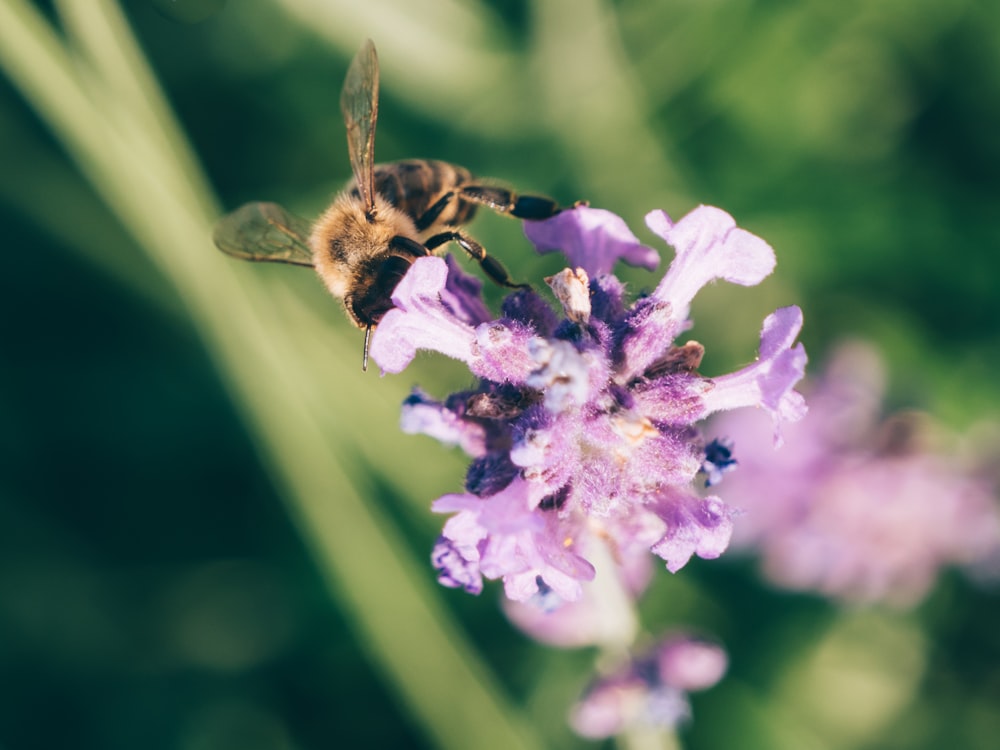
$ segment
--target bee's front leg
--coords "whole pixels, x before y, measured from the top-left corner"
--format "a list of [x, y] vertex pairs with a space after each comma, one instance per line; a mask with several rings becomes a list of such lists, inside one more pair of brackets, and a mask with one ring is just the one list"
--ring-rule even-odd
[[507, 271], [500, 261], [489, 255], [477, 241], [458, 231], [446, 231], [433, 236], [424, 243], [429, 252], [448, 242], [453, 241], [457, 243], [474, 259], [478, 262], [486, 275], [494, 282], [501, 286], [518, 289], [531, 287], [527, 284], [519, 284], [512, 281]]

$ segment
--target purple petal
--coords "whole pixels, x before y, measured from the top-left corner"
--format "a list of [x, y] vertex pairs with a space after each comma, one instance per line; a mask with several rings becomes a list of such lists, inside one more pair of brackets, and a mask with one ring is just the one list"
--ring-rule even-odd
[[458, 445], [469, 455], [475, 457], [482, 456], [485, 452], [485, 431], [482, 425], [472, 421], [463, 419], [444, 404], [433, 399], [419, 389], [415, 389], [404, 402], [401, 410], [400, 427], [405, 434], [425, 434], [438, 440], [446, 445]]
[[540, 253], [559, 251], [565, 255], [571, 268], [583, 268], [591, 278], [610, 273], [615, 263], [620, 259], [630, 265], [655, 269], [659, 262], [659, 256], [655, 250], [641, 243], [629, 229], [622, 218], [606, 210], [581, 206], [564, 210], [547, 220], [524, 222], [524, 232]]
[[465, 558], [460, 547], [451, 540], [443, 536], [437, 542], [431, 555], [433, 568], [438, 572], [438, 580], [440, 584], [452, 588], [462, 588], [468, 593], [477, 595], [482, 592], [483, 584], [482, 576], [479, 571], [478, 560]]
[[465, 494], [446, 495], [438, 499], [431, 507], [436, 512], [458, 512], [445, 524], [444, 535], [460, 552], [461, 560], [478, 562], [478, 571], [488, 579], [503, 579], [506, 596], [516, 601], [528, 601], [537, 593], [539, 578], [565, 601], [574, 601], [582, 594], [581, 583], [594, 577], [593, 567], [564, 543], [569, 533], [560, 527], [555, 515], [532, 510], [539, 504], [541, 488], [521, 479], [516, 479], [505, 488], [487, 499]]
[[598, 681], [590, 686], [582, 698], [571, 710], [569, 722], [574, 731], [584, 738], [596, 740], [605, 739], [619, 734], [632, 725], [645, 713], [649, 697], [650, 689], [647, 683], [634, 675], [624, 675], [614, 674]]
[[662, 682], [673, 687], [686, 691], [695, 691], [707, 689], [718, 683], [728, 669], [728, 658], [725, 650], [715, 643], [688, 636], [673, 636], [659, 645], [656, 650], [656, 658]]
[[554, 311], [542, 297], [532, 290], [528, 289], [521, 289], [507, 296], [502, 303], [501, 312], [503, 317], [517, 321], [533, 328], [539, 336], [551, 336], [557, 326], [559, 321]]
[[661, 499], [653, 510], [666, 524], [666, 534], [650, 549], [665, 560], [668, 570], [675, 573], [686, 564], [694, 554], [704, 559], [714, 559], [720, 556], [728, 546], [733, 531], [732, 512], [718, 497], [700, 498], [696, 496], [675, 492]]
[[714, 412], [749, 406], [761, 406], [771, 413], [775, 424], [775, 444], [780, 445], [782, 439], [778, 430], [781, 421], [796, 421], [806, 413], [804, 398], [792, 388], [802, 379], [808, 358], [802, 343], [792, 347], [802, 325], [802, 312], [796, 305], [778, 309], [765, 319], [761, 333], [760, 356], [756, 362], [734, 373], [713, 379], [715, 387], [704, 395], [705, 416]]
[[625, 318], [624, 294], [625, 290], [624, 285], [615, 276], [605, 275], [595, 278], [591, 278], [590, 288], [591, 292], [591, 309], [592, 319], [596, 317], [613, 328], [617, 328]]
[[506, 488], [520, 473], [520, 469], [512, 463], [507, 451], [495, 451], [473, 459], [466, 472], [465, 487], [468, 492], [480, 497], [488, 497]]
[[[556, 607], [548, 606], [552, 596], [536, 597], [525, 603], [508, 600], [503, 601], [505, 613], [514, 624], [533, 638], [547, 644], [568, 648], [579, 648], [593, 645], [621, 643], [625, 632], [631, 633], [633, 626], [632, 615], [622, 610], [627, 608], [609, 607], [605, 588], [611, 576], [615, 586], [622, 586], [630, 600], [636, 599], [647, 586], [653, 574], [652, 557], [646, 548], [633, 547], [625, 550], [616, 549], [617, 565], [612, 568], [602, 568], [595, 580], [583, 584], [583, 594], [578, 600], [570, 602], [557, 602]], [[584, 543], [586, 553], [591, 553], [593, 544], [605, 545], [607, 541], [590, 536]]]
[[471, 593], [478, 593], [482, 590], [481, 559], [480, 546], [486, 535], [486, 531], [479, 522], [475, 512], [460, 512], [447, 521], [432, 553], [432, 561], [439, 574], [439, 581], [444, 585], [455, 588], [460, 587]]
[[665, 212], [657, 209], [646, 215], [647, 226], [676, 249], [676, 257], [652, 296], [671, 304], [678, 320], [686, 320], [691, 300], [703, 286], [717, 278], [745, 286], [756, 285], [771, 273], [775, 265], [775, 256], [770, 246], [760, 238], [736, 226], [734, 219], [726, 212], [710, 206], [699, 206], [674, 224]]
[[626, 481], [640, 491], [656, 484], [665, 485], [686, 486], [693, 478], [701, 466], [703, 455], [697, 443], [693, 438], [693, 432], [687, 429], [671, 430], [662, 426], [654, 435], [645, 438], [634, 447], [628, 470], [629, 476]]
[[633, 391], [637, 408], [643, 415], [656, 422], [668, 425], [690, 425], [703, 418], [707, 413], [704, 401], [706, 393], [713, 390], [712, 381], [687, 373], [672, 373], [648, 382], [640, 383]]
[[444, 258], [448, 268], [447, 279], [445, 287], [441, 292], [441, 299], [445, 306], [454, 313], [457, 318], [474, 326], [492, 320], [493, 316], [486, 307], [481, 294], [483, 285], [479, 279], [464, 272], [452, 255], [448, 254]]
[[473, 359], [474, 329], [441, 301], [441, 293], [445, 290], [448, 272], [447, 263], [441, 258], [432, 256], [417, 259], [394, 290], [392, 298], [395, 308], [387, 312], [376, 328], [370, 345], [370, 355], [384, 373], [398, 373], [407, 367], [419, 349], [432, 349], [454, 358], [469, 362]]
[[474, 328], [465, 320], [471, 315], [468, 297], [447, 288], [448, 266], [443, 259], [432, 256], [416, 259], [391, 296], [395, 308], [387, 312], [376, 328], [369, 352], [384, 373], [398, 373], [407, 367], [419, 349], [430, 349], [466, 362], [473, 374], [497, 382], [522, 382], [534, 366], [527, 344], [535, 335], [530, 328], [514, 321], [483, 322]]
[[506, 597], [513, 601], [527, 602], [539, 593], [539, 581], [543, 583], [564, 602], [573, 603], [582, 597], [582, 583], [592, 580], [596, 574], [593, 566], [580, 556], [568, 551], [554, 539], [536, 536], [520, 540], [514, 556], [507, 558], [508, 562], [515, 558], [529, 563], [523, 571], [502, 574]]
[[682, 328], [682, 321], [678, 320], [670, 303], [661, 301], [653, 297], [638, 300], [625, 319], [625, 332], [618, 347], [616, 374], [616, 382], [626, 383], [642, 373], [662, 355], [672, 344], [675, 337]]

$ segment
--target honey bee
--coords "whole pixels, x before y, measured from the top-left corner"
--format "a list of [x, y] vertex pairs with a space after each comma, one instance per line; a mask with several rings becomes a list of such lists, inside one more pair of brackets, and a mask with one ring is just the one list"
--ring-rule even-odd
[[362, 369], [366, 369], [371, 331], [392, 306], [391, 294], [413, 262], [454, 241], [479, 263], [486, 276], [501, 286], [516, 288], [528, 286], [514, 283], [501, 263], [487, 254], [483, 246], [458, 228], [472, 219], [479, 204], [518, 218], [536, 220], [552, 217], [562, 209], [548, 197], [516, 194], [507, 188], [475, 179], [468, 169], [442, 161], [420, 159], [374, 164], [374, 141], [378, 110], [379, 70], [375, 45], [367, 39], [348, 68], [340, 99], [346, 130], [353, 180], [312, 225], [274, 203], [250, 202], [220, 220], [214, 232], [215, 245], [225, 253], [245, 260], [277, 262], [314, 267], [329, 291], [342, 300], [349, 319], [365, 332]]

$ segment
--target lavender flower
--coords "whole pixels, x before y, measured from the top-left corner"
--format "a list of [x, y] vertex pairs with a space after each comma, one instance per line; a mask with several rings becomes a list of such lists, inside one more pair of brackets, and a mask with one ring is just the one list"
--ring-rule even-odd
[[645, 655], [594, 681], [571, 712], [570, 724], [577, 733], [590, 739], [602, 739], [616, 735], [634, 727], [674, 728], [690, 717], [690, 706], [686, 693], [710, 688], [721, 679], [727, 668], [727, 657], [721, 646], [685, 635], [675, 635], [664, 639]]
[[789, 429], [789, 446], [776, 453], [760, 443], [760, 427], [750, 415], [732, 414], [719, 419], [712, 428], [733, 441], [740, 468], [724, 480], [728, 500], [746, 510], [737, 527], [733, 545], [760, 555], [765, 576], [777, 585], [796, 590], [814, 590], [831, 597], [852, 602], [884, 601], [895, 606], [912, 606], [925, 596], [943, 565], [985, 568], [1000, 561], [1000, 520], [992, 483], [964, 467], [961, 453], [932, 445], [936, 430], [928, 416], [904, 412], [883, 420], [879, 419], [884, 376], [878, 355], [868, 346], [853, 344], [839, 348], [823, 378], [813, 385], [808, 418]]
[[385, 374], [403, 371], [420, 349], [431, 349], [463, 361], [480, 381], [476, 387], [438, 402], [417, 390], [403, 407], [403, 427], [462, 447], [472, 458], [464, 493], [445, 495], [433, 504], [434, 511], [451, 514], [432, 555], [441, 583], [478, 594], [485, 579], [502, 579], [507, 597], [518, 602], [543, 600], [546, 608], [580, 599], [583, 585], [596, 575], [588, 549], [605, 544], [619, 562], [654, 552], [675, 572], [693, 557], [716, 558], [726, 549], [732, 530], [732, 511], [716, 496], [700, 497], [693, 489], [693, 478], [706, 464], [706, 446], [694, 424], [716, 411], [761, 406], [778, 423], [797, 419], [805, 412], [802, 397], [792, 389], [803, 373], [806, 357], [802, 345], [794, 343], [803, 319], [798, 307], [780, 308], [763, 322], [758, 360], [735, 373], [707, 379], [696, 372], [704, 349], [696, 342], [677, 343], [677, 337], [690, 327], [689, 304], [701, 286], [718, 278], [746, 286], [758, 283], [774, 269], [774, 253], [764, 241], [736, 227], [732, 217], [717, 208], [699, 207], [676, 223], [660, 210], [647, 215], [647, 225], [678, 252], [667, 274], [650, 294], [629, 304], [622, 283], [609, 272], [617, 259], [652, 268], [657, 253], [639, 242], [618, 216], [605, 211], [578, 206], [544, 222], [527, 222], [526, 233], [542, 251], [561, 248], [573, 265], [547, 280], [562, 308], [561, 318], [533, 291], [519, 290], [504, 300], [501, 318], [491, 319], [479, 296], [479, 285], [464, 275], [453, 261], [434, 257], [418, 258], [392, 295], [394, 307], [381, 321], [371, 342], [371, 356]]

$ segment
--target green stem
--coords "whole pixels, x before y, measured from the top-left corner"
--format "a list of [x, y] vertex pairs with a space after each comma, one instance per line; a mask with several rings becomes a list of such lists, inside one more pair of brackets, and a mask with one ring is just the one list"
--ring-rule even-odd
[[[596, 570], [596, 576], [591, 585], [590, 595], [595, 596], [601, 603], [600, 609], [604, 622], [600, 647], [595, 666], [598, 673], [608, 673], [618, 668], [631, 657], [640, 633], [639, 615], [634, 596], [626, 589], [619, 566], [614, 560], [610, 549], [604, 544], [595, 544], [591, 554], [591, 560]], [[680, 746], [674, 733], [666, 728], [637, 725], [629, 727], [615, 738], [616, 745], [624, 750], [680, 750]]]
[[635, 727], [616, 738], [616, 745], [623, 750], [681, 750], [681, 746], [674, 733], [661, 728], [645, 727]]

